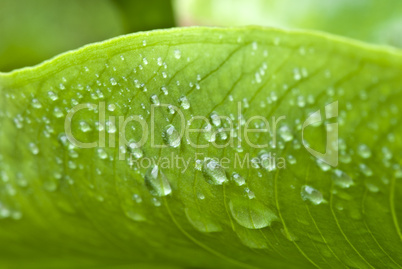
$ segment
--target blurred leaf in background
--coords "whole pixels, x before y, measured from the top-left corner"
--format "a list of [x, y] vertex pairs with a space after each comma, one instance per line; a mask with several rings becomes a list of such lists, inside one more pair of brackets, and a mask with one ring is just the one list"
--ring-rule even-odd
[[126, 32], [135, 32], [140, 31], [157, 29], [166, 28], [175, 26], [174, 19], [172, 4], [171, 0], [149, 0], [145, 1], [141, 0], [113, 0], [114, 3], [119, 7]]
[[107, 0], [88, 0], [84, 1], [76, 0], [65, 1], [43, 0], [32, 1], [28, 0], [0, 0], [0, 72], [37, 64], [67, 50], [75, 49], [86, 44], [103, 40], [123, 34], [137, 31], [174, 26], [173, 14], [170, 1], [162, 0], [143, 1]]
[[352, 1], [344, 0], [269, 0], [173, 0], [179, 25], [239, 26], [251, 24], [284, 28], [297, 28], [318, 30], [375, 43], [402, 47], [402, 0], [356, 0]]

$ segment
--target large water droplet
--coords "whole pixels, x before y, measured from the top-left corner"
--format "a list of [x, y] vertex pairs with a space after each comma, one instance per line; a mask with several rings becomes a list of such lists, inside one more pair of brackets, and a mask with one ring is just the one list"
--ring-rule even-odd
[[200, 211], [193, 207], [189, 208], [185, 208], [185, 213], [187, 218], [192, 225], [195, 229], [201, 232], [217, 232], [222, 230], [222, 227], [217, 222], [213, 221], [204, 214], [200, 212]]
[[262, 203], [255, 199], [251, 200], [247, 199], [241, 199], [237, 198], [235, 199], [231, 199], [229, 203], [230, 210], [233, 217], [239, 224], [246, 228], [251, 229], [260, 229], [271, 225], [272, 222], [278, 220], [277, 215]]
[[170, 185], [169, 182], [166, 177], [162, 172], [157, 165], [154, 166], [149, 168], [146, 173], [145, 176], [145, 184], [149, 190], [152, 195], [159, 196], [165, 196], [170, 194], [172, 190]]

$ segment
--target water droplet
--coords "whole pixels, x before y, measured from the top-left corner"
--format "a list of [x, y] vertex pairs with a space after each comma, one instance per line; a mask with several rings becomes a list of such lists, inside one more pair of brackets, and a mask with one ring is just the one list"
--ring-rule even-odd
[[168, 95], [168, 89], [164, 86], [162, 86], [161, 88], [161, 92], [162, 91], [164, 95]]
[[147, 41], [145, 40], [144, 39], [142, 43], [144, 47], [145, 46], [147, 45]]
[[365, 176], [369, 177], [373, 175], [373, 171], [366, 165], [364, 164], [360, 164], [359, 167], [361, 171]]
[[132, 199], [137, 203], [141, 203], [142, 201], [142, 200], [141, 196], [137, 194], [133, 194]]
[[155, 197], [153, 197], [152, 200], [151, 200], [154, 205], [154, 206], [158, 207], [161, 206], [161, 201]]
[[366, 159], [370, 157], [371, 157], [371, 153], [370, 149], [367, 145], [363, 144], [360, 144], [358, 147], [357, 152], [361, 157]]
[[48, 94], [49, 98], [53, 101], [56, 101], [58, 99], [58, 95], [52, 91], [49, 91]]
[[143, 156], [143, 152], [139, 146], [132, 140], [130, 140], [127, 147], [130, 154], [132, 156], [136, 159], [138, 159], [142, 157]]
[[149, 190], [152, 195], [159, 196], [165, 196], [170, 194], [172, 190], [171, 189], [170, 185], [166, 177], [158, 167], [157, 165], [154, 166], [149, 168], [146, 173], [145, 176], [145, 184]]
[[374, 184], [367, 182], [366, 181], [365, 185], [367, 189], [371, 192], [375, 193], [379, 192], [379, 190], [378, 186], [374, 185]]
[[258, 43], [254, 41], [253, 43], [252, 41], [252, 48], [253, 50], [257, 50], [258, 48]]
[[256, 72], [255, 75], [255, 79], [258, 84], [262, 82], [262, 81], [260, 73]]
[[158, 66], [162, 66], [163, 65], [163, 61], [161, 57], [159, 57], [158, 56], [157, 61]]
[[313, 204], [317, 205], [325, 202], [325, 201], [321, 193], [317, 190], [309, 186], [305, 185], [303, 185], [301, 191], [301, 195], [302, 199], [306, 201], [307, 200], [311, 201]]
[[60, 118], [64, 116], [64, 114], [60, 108], [56, 107], [53, 109], [53, 114], [56, 118]]
[[91, 131], [92, 129], [89, 125], [89, 124], [84, 121], [81, 121], [80, 124], [80, 130], [85, 133]]
[[321, 170], [325, 172], [325, 171], [329, 171], [331, 169], [330, 165], [329, 165], [323, 161], [319, 159], [318, 158], [316, 162], [317, 164], [320, 168]]
[[241, 186], [245, 184], [245, 179], [237, 173], [233, 173], [231, 177], [232, 180], [239, 186]]
[[179, 103], [182, 109], [183, 108], [185, 110], [189, 109], [190, 108], [190, 104], [186, 96], [181, 96], [179, 99]]
[[115, 110], [116, 106], [113, 104], [109, 104], [108, 106], [108, 110], [112, 112]]
[[336, 185], [342, 188], [348, 188], [353, 185], [354, 185], [354, 183], [350, 176], [344, 172], [340, 170], [336, 169], [334, 172], [333, 178], [335, 185]]
[[280, 127], [278, 131], [279, 133], [279, 134], [283, 140], [287, 142], [292, 140], [293, 139], [293, 135], [290, 129], [287, 125], [284, 125]]
[[101, 159], [106, 159], [108, 156], [104, 149], [100, 148], [98, 148], [97, 151], [98, 157]]
[[112, 86], [117, 85], [117, 83], [115, 79], [114, 78], [110, 78], [110, 81], [111, 85], [114, 85]]
[[228, 181], [225, 170], [221, 166], [217, 161], [211, 158], [207, 158], [204, 162], [203, 164], [202, 171], [205, 178], [207, 182], [213, 185], [221, 185], [224, 183]]
[[254, 191], [253, 193], [249, 188], [245, 188], [244, 192], [245, 192], [246, 197], [248, 197], [250, 199], [254, 199], [255, 197]]
[[125, 212], [126, 216], [131, 219], [135, 221], [141, 222], [142, 221], [146, 221], [146, 218], [144, 216], [137, 212], [131, 211], [133, 210], [129, 210]]
[[55, 180], [48, 180], [43, 183], [43, 188], [48, 191], [50, 192], [54, 192], [57, 189], [58, 185], [57, 181]]
[[29, 143], [29, 149], [33, 155], [37, 155], [39, 153], [39, 149], [37, 145], [34, 143]]
[[216, 112], [212, 112], [210, 116], [211, 122], [214, 126], [218, 126], [217, 127], [221, 125], [221, 119]]
[[390, 160], [392, 157], [392, 152], [388, 149], [390, 148], [384, 147], [382, 147], [382, 152], [385, 159]]
[[158, 96], [154, 94], [154, 96], [153, 94], [150, 98], [152, 104], [159, 106], [160, 104], [160, 102]]
[[181, 57], [181, 51], [179, 49], [175, 49], [174, 52], [174, 56], [176, 59], [180, 59]]
[[219, 223], [213, 221], [209, 218], [205, 216], [205, 214], [200, 212], [198, 209], [192, 207], [190, 208], [185, 208], [185, 213], [188, 220], [192, 225], [195, 229], [201, 232], [218, 232], [222, 230], [222, 228], [219, 224]]
[[43, 106], [42, 105], [39, 101], [39, 100], [35, 98], [36, 99], [32, 99], [32, 107], [37, 108], [35, 109], [39, 109]]
[[170, 125], [167, 125], [162, 133], [162, 137], [165, 143], [171, 147], [175, 148], [179, 146], [181, 141], [180, 140], [181, 138], [179, 133], [175, 128], [173, 125], [169, 124]]
[[230, 200], [229, 205], [230, 210], [233, 217], [239, 224], [246, 228], [251, 229], [259, 229], [264, 228], [270, 226], [272, 222], [278, 220], [276, 214], [263, 204], [255, 199], [243, 199], [238, 198]]
[[144, 57], [143, 60], [143, 62], [146, 66], [148, 64], [148, 60]]
[[262, 151], [259, 155], [259, 162], [260, 166], [268, 171], [274, 171], [276, 168], [275, 162], [275, 158], [273, 158], [272, 159], [271, 152], [268, 153], [264, 151]]
[[300, 72], [299, 68], [295, 68], [293, 71], [293, 75], [295, 80], [299, 80], [303, 77], [302, 76]]

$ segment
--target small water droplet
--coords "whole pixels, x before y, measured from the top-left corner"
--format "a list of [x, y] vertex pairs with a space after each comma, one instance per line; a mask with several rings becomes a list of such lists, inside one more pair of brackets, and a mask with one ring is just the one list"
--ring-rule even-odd
[[80, 130], [85, 133], [91, 131], [92, 129], [87, 122], [83, 121], [81, 121], [80, 124]]
[[181, 51], [179, 49], [175, 49], [174, 52], [174, 56], [176, 59], [180, 59], [181, 57]]
[[64, 113], [62, 111], [59, 107], [55, 107], [53, 110], [53, 114], [56, 118], [60, 118], [64, 116]]
[[179, 101], [180, 107], [184, 109], [185, 110], [189, 109], [190, 108], [190, 104], [186, 96], [181, 96], [179, 99]]
[[104, 149], [100, 148], [98, 148], [97, 151], [98, 157], [101, 159], [106, 159], [108, 156]]
[[143, 156], [143, 152], [139, 146], [132, 140], [131, 139], [128, 143], [128, 144], [127, 148], [131, 156], [132, 156], [136, 159], [138, 159], [142, 157]]
[[354, 185], [354, 183], [352, 179], [349, 175], [342, 171], [338, 169], [337, 168], [334, 172], [333, 179], [335, 184], [340, 187], [343, 188], [348, 188], [353, 185]]
[[202, 171], [205, 178], [207, 182], [213, 185], [221, 185], [226, 182], [228, 181], [225, 170], [222, 167], [217, 161], [211, 158], [207, 158], [204, 162], [203, 164]]
[[48, 94], [49, 98], [53, 101], [56, 101], [58, 99], [58, 95], [52, 91], [49, 91]]
[[165, 127], [163, 132], [162, 133], [162, 137], [165, 143], [171, 147], [175, 148], [179, 146], [181, 141], [180, 140], [181, 138], [179, 133], [175, 128], [173, 125], [170, 124]]
[[151, 103], [157, 106], [161, 105], [160, 104], [160, 102], [158, 96], [154, 94], [155, 95], [153, 95], [150, 97]]
[[126, 216], [131, 219], [135, 221], [141, 222], [142, 221], [146, 221], [146, 218], [142, 215], [139, 213], [132, 210], [129, 210], [125, 212]]
[[145, 176], [145, 184], [152, 195], [159, 196], [165, 196], [170, 194], [172, 190], [171, 189], [170, 185], [166, 177], [162, 172], [157, 165], [154, 166], [149, 168], [146, 173]]
[[111, 85], [114, 85], [112, 86], [117, 85], [117, 83], [115, 79], [116, 78], [110, 78], [110, 81]]
[[116, 108], [117, 107], [113, 104], [109, 104], [108, 107], [108, 111], [109, 111], [113, 112]]
[[231, 177], [232, 180], [239, 186], [241, 186], [245, 184], [245, 179], [237, 173], [233, 173]]
[[280, 127], [278, 131], [280, 136], [281, 136], [282, 139], [286, 142], [291, 141], [293, 139], [293, 135], [290, 129], [287, 125], [284, 125]]
[[43, 106], [42, 105], [39, 101], [39, 100], [35, 98], [36, 99], [32, 99], [32, 107], [37, 108], [35, 109], [39, 109]]
[[218, 126], [217, 127], [221, 125], [221, 119], [216, 112], [212, 112], [210, 116], [211, 122], [214, 126]]
[[161, 201], [155, 197], [154, 196], [151, 200], [154, 206], [158, 207], [161, 206]]
[[373, 171], [366, 165], [362, 163], [362, 164], [359, 165], [359, 167], [361, 171], [365, 176], [369, 177], [373, 175]]
[[39, 149], [37, 145], [34, 143], [29, 143], [29, 149], [33, 155], [37, 155], [39, 153]]
[[360, 144], [358, 147], [357, 152], [361, 157], [366, 159], [370, 157], [371, 157], [371, 152], [370, 148], [366, 145], [364, 144]]
[[317, 205], [325, 202], [325, 201], [321, 192], [307, 185], [303, 185], [301, 191], [301, 196], [304, 201], [308, 200], [314, 204]]

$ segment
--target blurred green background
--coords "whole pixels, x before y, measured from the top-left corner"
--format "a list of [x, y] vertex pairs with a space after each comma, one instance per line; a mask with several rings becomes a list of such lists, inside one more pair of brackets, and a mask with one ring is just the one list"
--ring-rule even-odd
[[133, 32], [181, 26], [205, 25], [210, 26], [226, 26], [259, 25], [293, 29], [314, 29], [379, 44], [402, 47], [402, 0], [241, 0], [101, 0], [0, 0], [0, 71], [9, 71], [14, 69], [37, 64], [58, 54], [90, 43]]

